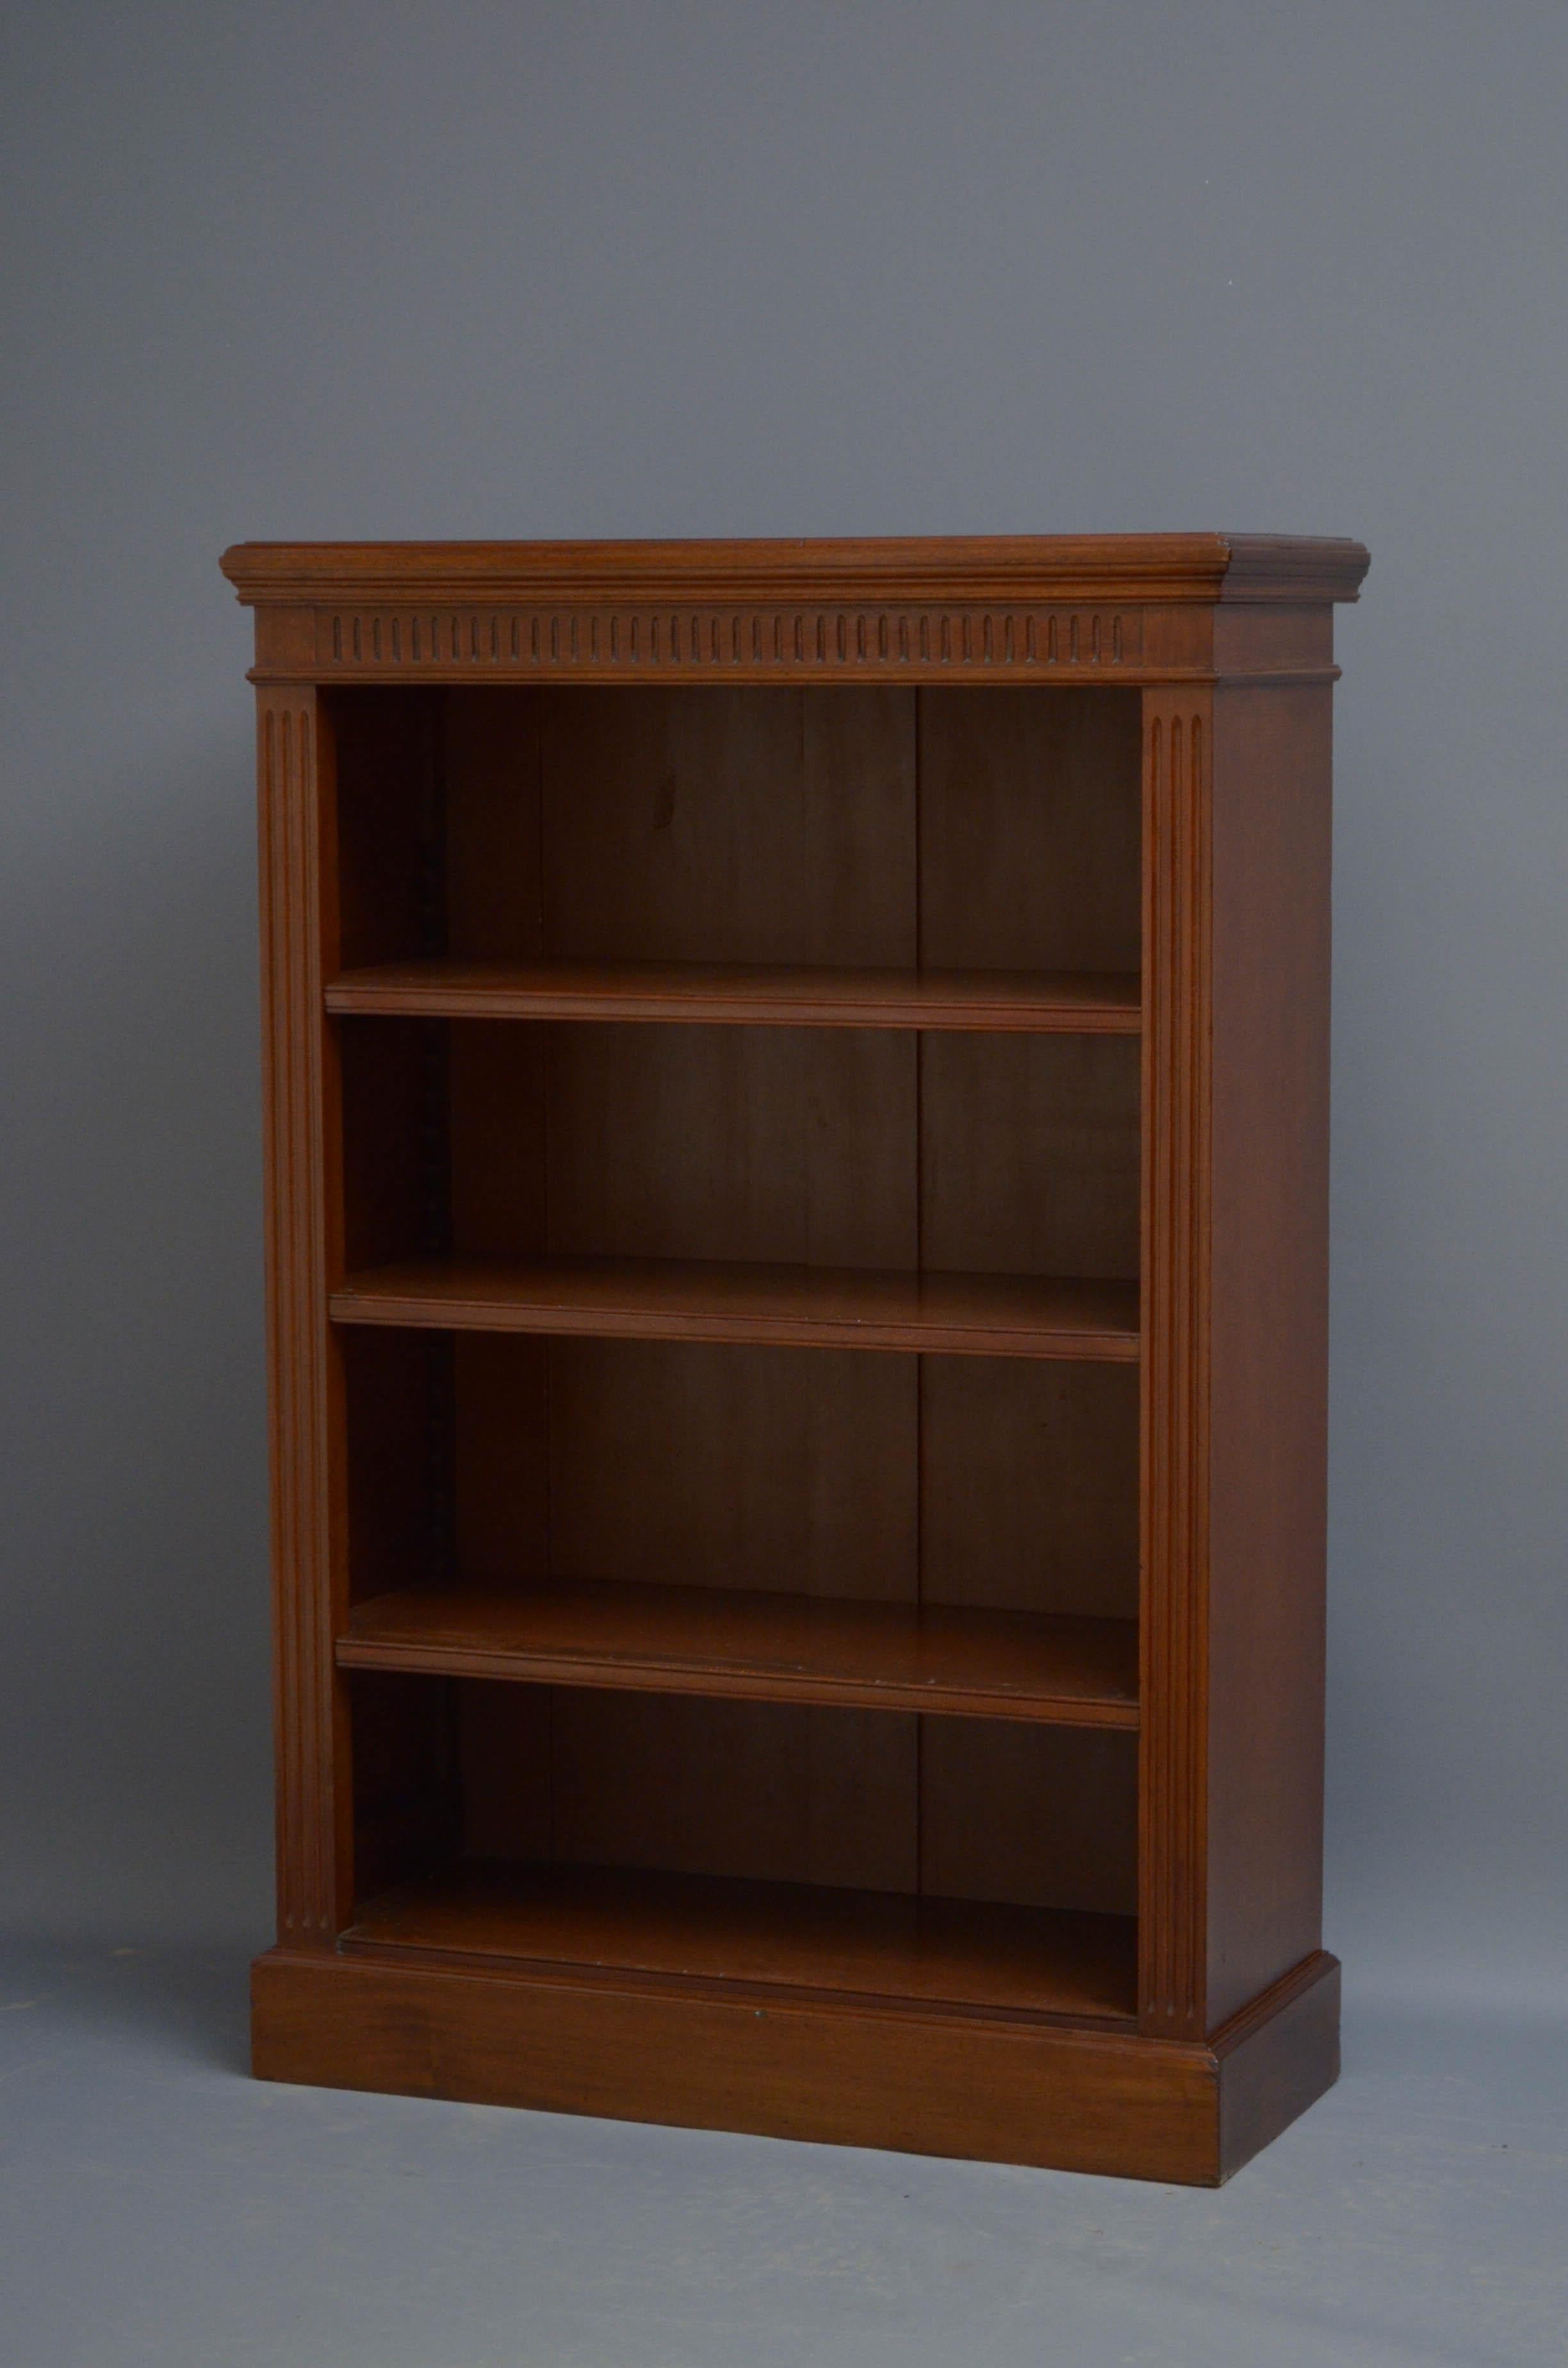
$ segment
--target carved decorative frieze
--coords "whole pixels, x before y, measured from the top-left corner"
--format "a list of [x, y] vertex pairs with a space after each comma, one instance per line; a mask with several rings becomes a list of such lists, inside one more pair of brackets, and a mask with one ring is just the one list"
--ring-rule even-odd
[[706, 607], [666, 606], [433, 609], [347, 608], [314, 610], [314, 668], [322, 679], [428, 674], [449, 678], [656, 677], [661, 679], [884, 677], [904, 671], [1028, 677], [1064, 670], [1112, 671], [1138, 662], [1142, 653], [1142, 612], [1103, 608]]

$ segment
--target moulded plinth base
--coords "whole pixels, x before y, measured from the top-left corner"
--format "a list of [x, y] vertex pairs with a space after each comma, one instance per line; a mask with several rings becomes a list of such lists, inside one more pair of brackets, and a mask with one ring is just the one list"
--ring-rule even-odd
[[498, 2104], [1210, 2186], [1221, 2184], [1330, 2087], [1338, 2074], [1339, 1965], [1326, 1953], [1310, 1957], [1204, 2043], [1184, 2043], [1014, 2016], [875, 2006], [825, 1997], [760, 1999], [473, 1962], [456, 1966], [277, 1949], [257, 1959], [253, 1971], [253, 2067], [257, 2077], [299, 2083]]

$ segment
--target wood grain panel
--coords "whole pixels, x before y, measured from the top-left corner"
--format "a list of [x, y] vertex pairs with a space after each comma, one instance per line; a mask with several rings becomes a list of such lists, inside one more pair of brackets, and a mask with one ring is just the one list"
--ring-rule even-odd
[[549, 1862], [554, 1850], [554, 1689], [540, 1686], [511, 1686], [457, 1679], [449, 1687], [460, 1786], [460, 1851], [466, 1858]]
[[459, 1835], [460, 1809], [450, 1717], [449, 1688], [439, 1680], [397, 1673], [353, 1671], [346, 1673], [353, 1735], [354, 1874], [358, 1896], [372, 1896], [392, 1884], [425, 1878], [453, 1861]]
[[1337, 2079], [1340, 2068], [1340, 1966], [1327, 1952], [1315, 1952], [1217, 2030], [1213, 2043], [1221, 2077], [1220, 2177], [1227, 2179], [1283, 2131]]
[[464, 1852], [517, 1862], [538, 1861], [912, 1892], [916, 1886], [916, 1718], [907, 1713], [453, 1679], [462, 1774], [462, 1829]]
[[553, 957], [581, 961], [912, 964], [915, 961], [915, 745], [913, 696], [889, 691], [729, 690], [638, 689], [608, 698], [589, 691], [550, 693], [542, 713], [548, 949]]
[[549, 1030], [550, 1248], [554, 1255], [758, 1261], [834, 1267], [914, 1268], [917, 1262], [915, 1039], [869, 1031], [597, 1027]]
[[437, 1254], [449, 1247], [449, 1030], [439, 1022], [392, 1023], [355, 1019], [328, 1029], [326, 1042], [335, 1049], [342, 1131], [343, 1260], [349, 1269], [423, 1254]]
[[915, 1718], [899, 1713], [562, 1690], [553, 1699], [554, 1848], [557, 1860], [893, 1891], [916, 1888]]
[[474, 1966], [456, 1972], [393, 1952], [312, 1963], [271, 1954], [255, 1968], [254, 2070], [261, 2078], [772, 2135], [776, 2136], [1216, 2185], [1220, 2178], [1218, 2074], [1212, 2055], [1065, 2024], [888, 2007], [857, 2011], [803, 1998], [784, 2006], [766, 1992], [686, 1988], [665, 1993], [626, 1975], [589, 1987], [584, 1977]]
[[926, 689], [918, 693], [920, 752], [920, 958], [923, 963], [1137, 973], [1140, 958], [1139, 700], [1131, 692]]
[[446, 692], [442, 710], [441, 749], [446, 815], [445, 882], [447, 906], [446, 951], [458, 962], [540, 962], [545, 948], [540, 772], [540, 697], [530, 689], [461, 689]]
[[1139, 1273], [1139, 1168], [1140, 1073], [1137, 1045], [1130, 1039], [936, 1036], [921, 1043], [921, 1260], [928, 1268], [1092, 1276], [1136, 1281]]
[[562, 1340], [551, 1344], [552, 1567], [561, 1576], [914, 1601], [917, 1593], [915, 1367], [912, 1357], [863, 1358], [829, 1349], [806, 1360], [790, 1349]]
[[1137, 1904], [1137, 1750], [1135, 1736], [1001, 1722], [943, 1718], [923, 1720], [920, 1742], [921, 1889], [935, 1896], [989, 1899], [1063, 1909], [1132, 1915]]
[[498, 1028], [474, 1024], [445, 1025], [449, 1044], [451, 1231], [454, 1251], [464, 1258], [532, 1259], [548, 1253], [550, 1163], [549, 1058], [546, 1030], [534, 1027]]
[[388, 689], [337, 689], [319, 699], [319, 713], [334, 751], [334, 839], [340, 913], [329, 980], [338, 966], [435, 955], [445, 951], [441, 741], [442, 693], [394, 688]]
[[553, 1344], [546, 1340], [471, 1333], [454, 1337], [453, 1488], [456, 1568], [466, 1583], [503, 1588], [530, 1577], [548, 1576], [553, 1567], [551, 1447], [554, 1435]]
[[1225, 605], [1214, 613], [1212, 652], [1216, 673], [1222, 677], [1316, 677], [1316, 688], [1329, 689], [1338, 670], [1334, 665], [1334, 609], [1327, 602], [1310, 605], [1258, 603]]
[[1211, 2027], [1320, 1945], [1323, 1806], [1324, 1594], [1326, 1538], [1331, 759], [1327, 690], [1225, 690], [1216, 693], [1213, 803], [1213, 1035], [1210, 1689], [1207, 1919]]
[[962, 1604], [1136, 1620], [1139, 1601], [1139, 1410], [1137, 1369], [1131, 1365], [1040, 1363], [1011, 1360], [930, 1359], [922, 1375], [921, 1516], [922, 1594], [926, 1604]]
[[623, 1975], [596, 1982], [491, 1962], [453, 1971], [391, 1951], [313, 1959], [274, 1952], [258, 1961], [253, 1977], [254, 2071], [263, 2078], [722, 2128], [744, 2127], [774, 2135], [1216, 2186], [1328, 2087], [1337, 2071], [1337, 1967], [1320, 1957], [1214, 2049], [1062, 2022], [886, 2003], [860, 2009], [826, 1998], [773, 2011], [763, 1994]]
[[351, 1600], [432, 1583], [444, 1577], [450, 1558], [450, 1473], [448, 1467], [452, 1341], [441, 1335], [361, 1330], [345, 1332], [340, 1342], [345, 1384], [348, 1582]]

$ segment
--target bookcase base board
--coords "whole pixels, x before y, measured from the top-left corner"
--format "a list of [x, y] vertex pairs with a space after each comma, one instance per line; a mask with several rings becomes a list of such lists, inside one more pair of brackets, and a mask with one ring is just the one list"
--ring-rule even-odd
[[974, 2013], [928, 2014], [838, 2002], [718, 1998], [708, 1993], [580, 1983], [546, 1974], [443, 1968], [274, 1949], [253, 1967], [253, 2072], [278, 2081], [498, 2104], [1207, 2186], [1219, 2186], [1332, 2086], [1339, 2068], [1339, 1964], [1323, 1952], [1309, 1957], [1202, 2044]]

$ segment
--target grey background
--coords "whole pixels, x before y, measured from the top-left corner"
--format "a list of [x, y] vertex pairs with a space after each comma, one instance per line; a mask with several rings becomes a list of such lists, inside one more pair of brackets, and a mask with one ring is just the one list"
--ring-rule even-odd
[[22, 1932], [108, 1944], [259, 1944], [270, 1916], [258, 1096], [248, 630], [215, 564], [239, 537], [838, 533], [1228, 528], [1357, 534], [1374, 552], [1363, 602], [1339, 623], [1329, 1918], [1355, 1997], [1561, 2012], [1568, 1847], [1568, 1484], [1563, 701], [1564, 13], [1560, 6], [1316, 5], [744, 0], [85, 6], [13, 8], [5, 36], [8, 216], [3, 882], [5, 1452], [0, 1714], [3, 1918]]
[[[0, 2348], [28, 2368], [726, 2368], [729, 2362], [1324, 2368], [1560, 2360], [1568, 2182], [1568, 1718], [1564, 834], [1564, 9], [1415, 0], [267, 0], [17, 1], [0, 28], [6, 211], [0, 1078]], [[1355, 533], [1375, 554], [1365, 600], [1339, 622], [1328, 1940], [1347, 1960], [1346, 2077], [1221, 2196], [255, 2084], [243, 2079], [245, 1957], [267, 1940], [270, 1908], [256, 978], [247, 620], [215, 571], [221, 548], [247, 537], [943, 532], [1200, 528]]]

